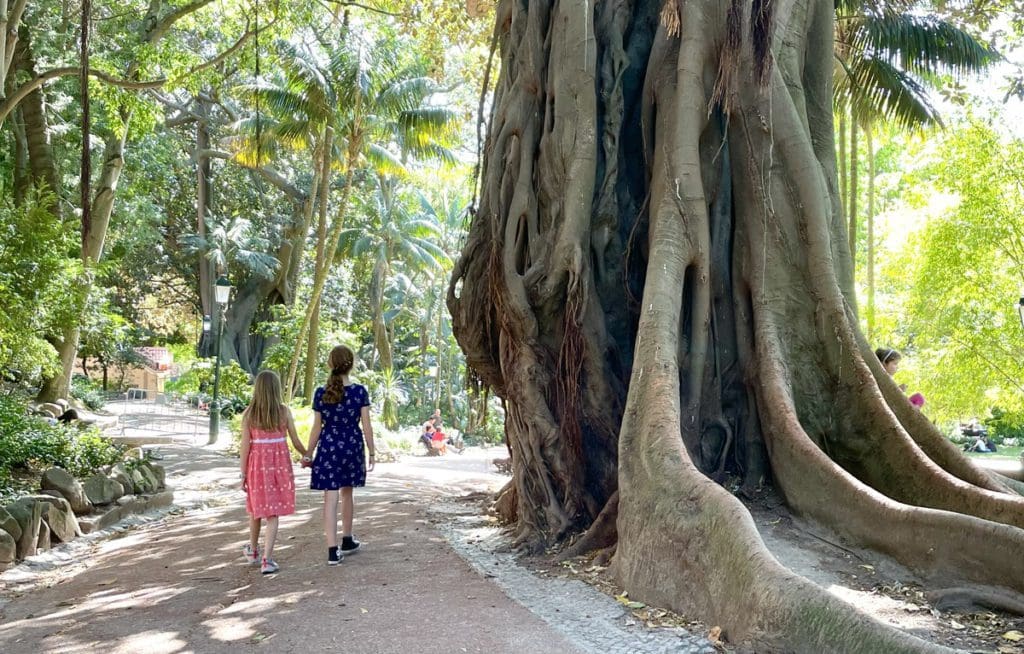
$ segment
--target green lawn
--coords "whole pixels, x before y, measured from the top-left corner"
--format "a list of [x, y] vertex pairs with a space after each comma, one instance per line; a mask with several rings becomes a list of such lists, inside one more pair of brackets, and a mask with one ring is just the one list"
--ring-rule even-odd
[[998, 451], [993, 453], [968, 452], [969, 457], [981, 458], [1006, 459], [1018, 460], [1024, 447], [1020, 446], [1006, 447], [998, 446]]

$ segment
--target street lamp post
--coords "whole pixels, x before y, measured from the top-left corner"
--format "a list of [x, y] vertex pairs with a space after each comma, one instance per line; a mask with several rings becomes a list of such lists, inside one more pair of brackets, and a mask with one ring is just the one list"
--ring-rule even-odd
[[232, 287], [227, 278], [222, 276], [217, 281], [214, 287], [215, 291], [215, 301], [220, 311], [215, 344], [215, 363], [213, 395], [210, 405], [209, 434], [208, 444], [213, 445], [216, 441], [219, 434], [220, 411], [219, 398], [219, 383], [221, 359], [221, 342], [223, 334], [223, 326], [225, 319], [227, 305]]

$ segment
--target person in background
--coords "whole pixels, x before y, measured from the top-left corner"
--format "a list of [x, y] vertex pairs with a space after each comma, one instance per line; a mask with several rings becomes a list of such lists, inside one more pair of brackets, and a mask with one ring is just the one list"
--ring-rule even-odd
[[[892, 348], [879, 348], [875, 350], [875, 355], [881, 363], [883, 367], [890, 376], [894, 376], [898, 370], [902, 356], [898, 351]], [[919, 392], [915, 392], [908, 399], [912, 406], [920, 410], [925, 405], [925, 397]], [[905, 384], [899, 384], [900, 391], [906, 392], [907, 388]]]

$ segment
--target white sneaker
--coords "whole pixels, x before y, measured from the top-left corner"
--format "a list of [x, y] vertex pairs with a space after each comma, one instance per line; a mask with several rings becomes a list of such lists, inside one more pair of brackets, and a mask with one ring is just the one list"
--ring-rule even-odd
[[279, 571], [279, 567], [277, 563], [271, 559], [262, 558], [261, 573], [265, 575], [275, 573]]
[[250, 544], [246, 544], [243, 549], [243, 555], [247, 563], [251, 565], [256, 565], [260, 563], [260, 557], [258, 548], [254, 549]]

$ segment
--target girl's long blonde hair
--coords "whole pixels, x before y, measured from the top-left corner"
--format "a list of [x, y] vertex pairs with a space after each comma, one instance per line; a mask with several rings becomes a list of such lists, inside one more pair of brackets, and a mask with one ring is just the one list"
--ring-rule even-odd
[[282, 403], [282, 389], [280, 379], [276, 372], [269, 370], [263, 370], [256, 377], [253, 390], [253, 397], [242, 418], [247, 420], [250, 427], [267, 431], [276, 430], [282, 428], [285, 422], [285, 415]]

